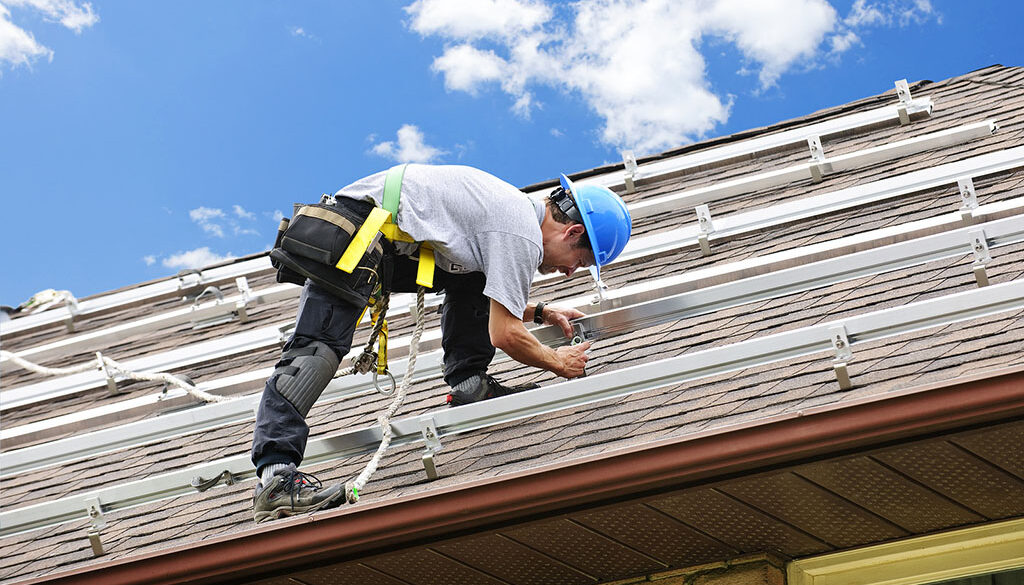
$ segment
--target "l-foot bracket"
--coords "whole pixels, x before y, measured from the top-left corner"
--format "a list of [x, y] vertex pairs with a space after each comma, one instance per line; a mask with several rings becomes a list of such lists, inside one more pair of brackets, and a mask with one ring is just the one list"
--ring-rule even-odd
[[835, 353], [835, 357], [833, 361], [833, 367], [840, 389], [844, 391], [852, 389], [852, 383], [847, 366], [852, 359], [852, 351], [845, 327], [841, 324], [830, 328], [830, 337]]
[[443, 446], [440, 441], [436, 425], [432, 417], [421, 417], [418, 421], [423, 439], [425, 444], [425, 450], [422, 457], [422, 461], [427, 477], [432, 481], [439, 478], [434, 457], [436, 453], [442, 450]]

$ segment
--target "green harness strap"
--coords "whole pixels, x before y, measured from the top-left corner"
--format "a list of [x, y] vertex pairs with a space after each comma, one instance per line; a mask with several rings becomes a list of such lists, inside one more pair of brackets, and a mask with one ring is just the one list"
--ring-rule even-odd
[[407, 164], [401, 164], [388, 169], [385, 180], [382, 204], [383, 209], [391, 213], [392, 219], [397, 217], [402, 182]]

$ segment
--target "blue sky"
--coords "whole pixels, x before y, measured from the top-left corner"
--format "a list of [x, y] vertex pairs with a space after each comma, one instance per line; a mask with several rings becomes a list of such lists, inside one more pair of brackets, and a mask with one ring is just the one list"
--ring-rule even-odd
[[264, 251], [272, 241], [280, 213], [401, 160], [478, 166], [520, 186], [622, 160], [619, 152], [630, 147], [640, 155], [772, 123], [891, 89], [897, 78], [940, 80], [993, 64], [1021, 65], [1024, 3], [945, 0], [605, 0], [577, 3], [529, 0], [282, 1], [0, 0], [0, 304], [17, 305], [42, 289], [70, 290], [77, 298], [168, 275], [200, 263]]

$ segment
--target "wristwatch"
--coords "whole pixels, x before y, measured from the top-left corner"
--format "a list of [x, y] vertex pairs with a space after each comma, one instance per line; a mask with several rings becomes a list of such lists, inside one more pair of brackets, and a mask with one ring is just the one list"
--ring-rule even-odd
[[542, 301], [537, 303], [534, 313], [534, 319], [533, 319], [536, 324], [544, 324], [543, 309], [546, 303]]

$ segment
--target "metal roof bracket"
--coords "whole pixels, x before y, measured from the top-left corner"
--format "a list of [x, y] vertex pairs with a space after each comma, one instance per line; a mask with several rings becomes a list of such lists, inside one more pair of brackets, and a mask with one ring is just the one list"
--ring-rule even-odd
[[105, 554], [100, 532], [106, 525], [105, 518], [98, 497], [85, 498], [86, 509], [91, 525], [87, 533], [94, 556], [97, 557]]
[[963, 221], [967, 224], [971, 224], [975, 223], [974, 210], [979, 206], [975, 188], [971, 176], [960, 178], [957, 181], [962, 203], [960, 210]]
[[295, 327], [295, 322], [291, 321], [281, 325], [278, 328], [279, 333], [278, 338], [278, 344], [282, 346], [291, 338], [294, 333]]
[[992, 260], [986, 238], [985, 231], [983, 229], [970, 232], [971, 245], [975, 260], [972, 266], [979, 288], [990, 285], [986, 269], [986, 265]]
[[709, 235], [714, 232], [714, 227], [710, 211], [707, 204], [697, 205], [695, 209], [698, 219], [698, 224], [700, 231], [698, 238], [702, 254], [706, 256], [711, 254], [709, 239]]
[[240, 322], [246, 322], [248, 319], [247, 310], [247, 306], [253, 297], [252, 291], [248, 284], [246, 277], [242, 276], [235, 279], [236, 286], [240, 293], [242, 298], [236, 302], [236, 312], [239, 317]]
[[814, 182], [819, 182], [823, 179], [824, 170], [823, 166], [826, 161], [822, 144], [819, 136], [810, 136], [807, 141], [811, 156], [810, 173]]
[[65, 306], [68, 312], [68, 316], [65, 320], [65, 325], [68, 332], [73, 334], [75, 331], [75, 327], [74, 323], [75, 319], [79, 313], [79, 309], [77, 300], [73, 295], [69, 294], [65, 297]]
[[204, 281], [201, 270], [193, 269], [180, 271], [177, 276], [179, 281], [178, 286], [178, 291], [186, 291], [202, 285]]
[[430, 416], [423, 416], [418, 419], [420, 429], [425, 445], [425, 449], [422, 460], [427, 478], [433, 481], [439, 478], [439, 476], [433, 456], [443, 448], [439, 436], [434, 419]]
[[605, 294], [610, 288], [600, 279], [598, 270], [596, 266], [590, 266], [589, 270], [594, 280], [597, 295], [591, 299], [591, 304], [599, 304], [605, 300]]
[[95, 352], [96, 358], [99, 365], [99, 369], [106, 379], [106, 384], [109, 394], [115, 395], [120, 393], [117, 387], [116, 379], [109, 371], [101, 353], [102, 352]]
[[902, 79], [895, 82], [896, 91], [899, 98], [899, 103], [897, 109], [901, 125], [908, 125], [910, 121], [908, 110], [912, 98], [908, 83], [906, 79]]
[[635, 180], [638, 169], [636, 158], [634, 152], [631, 150], [626, 150], [621, 153], [623, 159], [625, 172], [624, 181], [626, 189], [626, 193], [635, 193]]
[[583, 321], [576, 321], [571, 323], [573, 330], [573, 336], [570, 342], [570, 345], [577, 345], [596, 336], [587, 330]]
[[829, 335], [836, 355], [833, 361], [833, 368], [841, 390], [847, 391], [851, 389], [852, 385], [847, 366], [852, 359], [852, 351], [845, 326], [841, 324], [829, 328]]
[[194, 476], [191, 481], [191, 486], [199, 492], [205, 491], [215, 486], [222, 481], [223, 481], [225, 485], [233, 485], [235, 482], [235, 477], [230, 470], [226, 469], [218, 475], [208, 480], [207, 480], [200, 476]]

